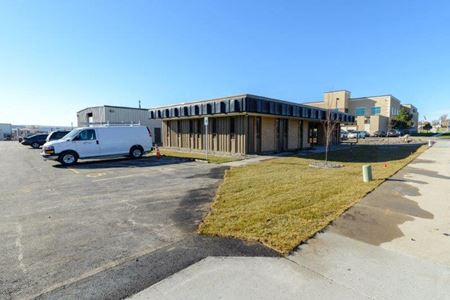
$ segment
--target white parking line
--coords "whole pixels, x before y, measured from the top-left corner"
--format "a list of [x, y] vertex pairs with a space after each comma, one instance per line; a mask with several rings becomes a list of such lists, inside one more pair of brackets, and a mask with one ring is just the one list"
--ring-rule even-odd
[[133, 174], [120, 176], [105, 178], [100, 179], [92, 180], [92, 182], [98, 182], [110, 180], [113, 180], [126, 178], [138, 176], [144, 176], [148, 174], [144, 173], [136, 173], [138, 174]]
[[76, 174], [80, 174], [80, 172], [72, 168], [66, 168], [68, 169]]

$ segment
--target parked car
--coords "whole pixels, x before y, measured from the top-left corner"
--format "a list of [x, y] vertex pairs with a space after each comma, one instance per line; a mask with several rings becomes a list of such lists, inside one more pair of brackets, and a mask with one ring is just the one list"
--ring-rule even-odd
[[370, 136], [370, 134], [366, 131], [360, 131], [359, 133], [360, 137], [359, 135], [360, 138], [365, 138]]
[[62, 139], [48, 142], [43, 146], [43, 150], [41, 154], [44, 159], [50, 159], [59, 161], [62, 165], [73, 165], [80, 159], [119, 156], [129, 156], [132, 158], [140, 158], [143, 154], [152, 150], [152, 138], [150, 132], [146, 126], [105, 126], [103, 127], [86, 127], [74, 129]]
[[348, 139], [348, 132], [344, 130], [343, 129], [340, 133], [340, 136], [341, 140], [345, 140]]
[[399, 131], [395, 129], [392, 129], [388, 131], [387, 134], [388, 137], [398, 137], [400, 136], [400, 132]]
[[364, 139], [366, 137], [366, 133], [363, 131], [349, 131], [347, 136], [348, 136], [349, 139], [353, 139], [360, 138]]
[[349, 139], [356, 139], [357, 137], [357, 131], [349, 130], [347, 136]]
[[30, 145], [32, 148], [37, 149], [46, 143], [46, 139], [48, 135], [49, 134], [36, 134], [31, 136], [23, 138], [22, 142], [20, 143], [23, 145]]
[[53, 141], [53, 140], [57, 140], [61, 139], [71, 131], [63, 130], [58, 130], [56, 131], [52, 131], [47, 137], [46, 142]]
[[383, 131], [376, 131], [371, 135], [374, 137], [386, 137], [386, 133]]

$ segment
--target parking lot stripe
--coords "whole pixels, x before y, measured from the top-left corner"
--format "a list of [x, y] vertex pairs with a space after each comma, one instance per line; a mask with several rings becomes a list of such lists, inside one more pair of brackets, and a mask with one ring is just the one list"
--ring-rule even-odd
[[105, 178], [100, 179], [92, 180], [92, 182], [98, 182], [110, 180], [120, 179], [132, 177], [139, 176], [144, 176], [148, 174], [144, 173], [136, 173], [138, 174], [133, 174], [120, 176]]
[[72, 168], [68, 168], [68, 169], [76, 174], [80, 174], [80, 172]]

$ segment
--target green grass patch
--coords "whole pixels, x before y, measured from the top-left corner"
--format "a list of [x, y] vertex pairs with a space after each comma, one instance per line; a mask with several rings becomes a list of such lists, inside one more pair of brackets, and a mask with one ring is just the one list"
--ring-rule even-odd
[[[329, 154], [330, 160], [343, 163], [344, 167], [337, 169], [320, 169], [309, 167], [310, 163], [323, 159], [323, 154], [306, 157], [285, 157], [227, 170], [223, 183], [218, 190], [211, 210], [198, 229], [200, 233], [260, 242], [282, 253], [287, 253], [325, 227], [377, 186], [404, 166], [427, 148], [415, 145], [381, 146], [368, 145], [355, 147], [351, 150], [334, 151]], [[372, 164], [374, 180], [369, 183], [362, 183], [362, 164]]]
[[[161, 155], [172, 157], [186, 158], [207, 160], [206, 159], [206, 155], [204, 153], [186, 152], [182, 152], [170, 150], [165, 150], [161, 149]], [[214, 163], [219, 164], [240, 160], [243, 158], [238, 157], [228, 156], [224, 156], [208, 155], [208, 162], [210, 163]]]

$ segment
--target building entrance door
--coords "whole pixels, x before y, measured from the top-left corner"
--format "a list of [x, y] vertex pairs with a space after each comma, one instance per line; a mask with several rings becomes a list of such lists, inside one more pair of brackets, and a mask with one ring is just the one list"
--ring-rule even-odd
[[261, 117], [256, 117], [255, 120], [255, 141], [256, 145], [255, 146], [256, 153], [260, 153], [261, 151]]
[[310, 145], [316, 145], [318, 142], [318, 124], [313, 124], [309, 123], [308, 137], [308, 141]]
[[282, 152], [287, 150], [288, 140], [288, 120], [286, 119], [277, 119], [276, 123], [276, 127], [277, 147], [277, 152]]
[[161, 128], [154, 128], [154, 143], [157, 145], [161, 145]]

